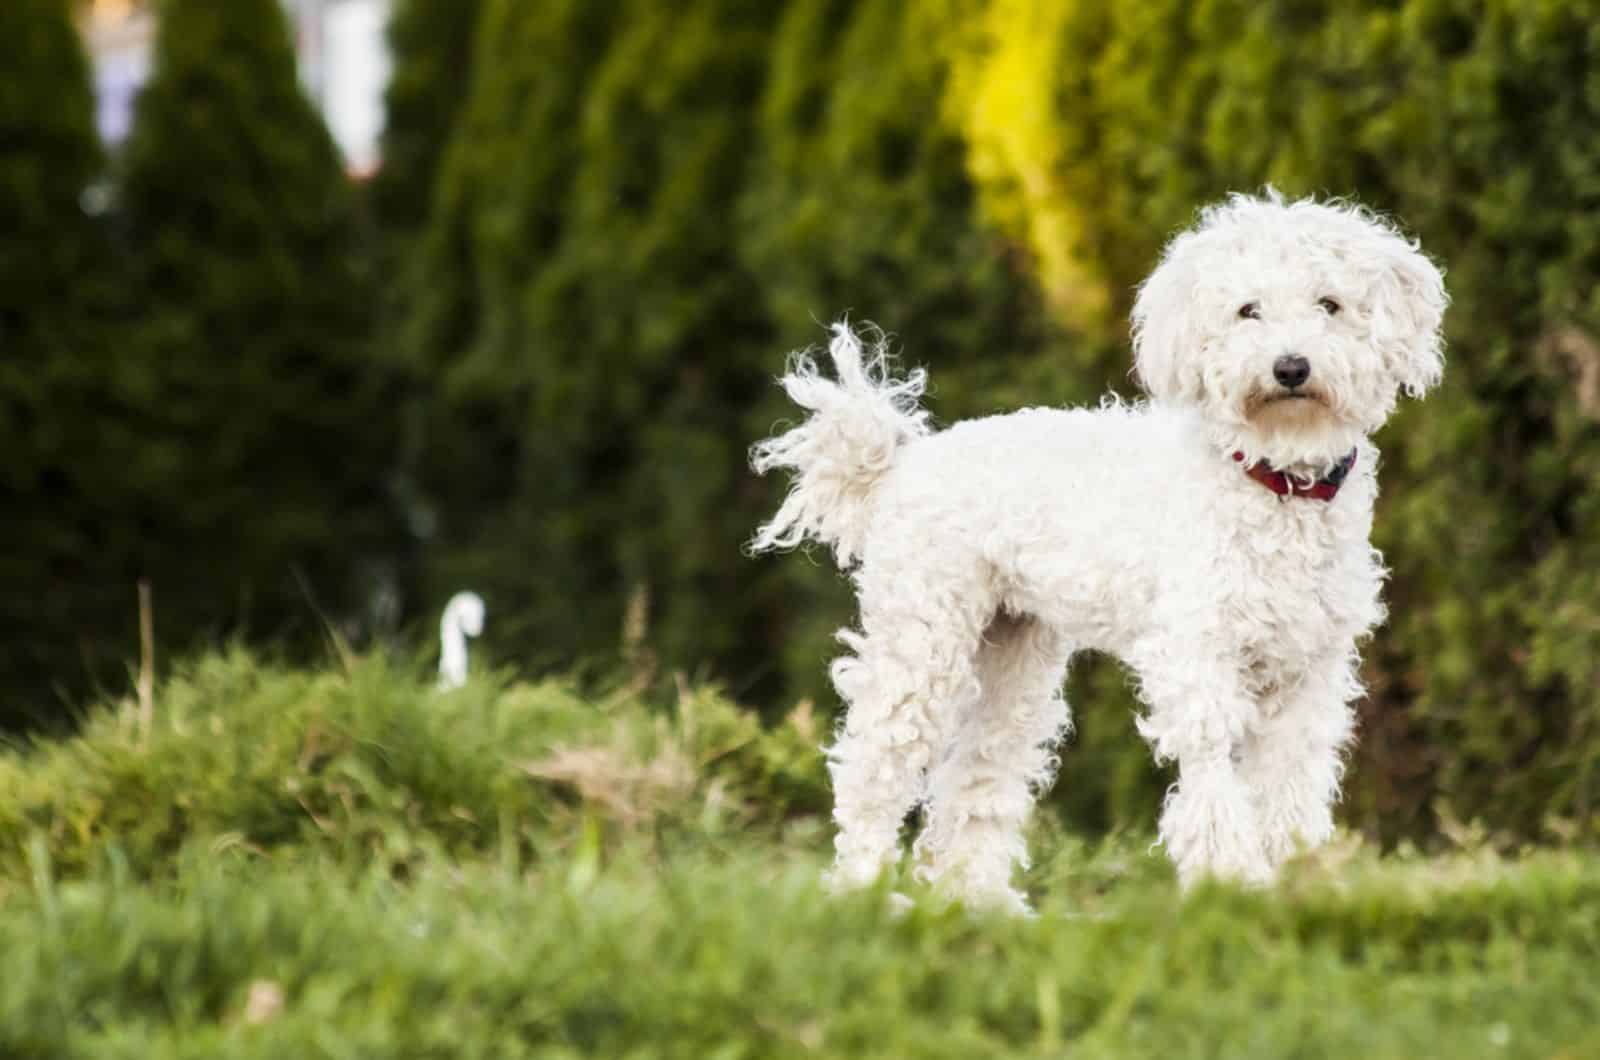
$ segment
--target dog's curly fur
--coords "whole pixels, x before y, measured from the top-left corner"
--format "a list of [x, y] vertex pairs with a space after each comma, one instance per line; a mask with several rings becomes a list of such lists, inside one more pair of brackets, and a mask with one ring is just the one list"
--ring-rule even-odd
[[[1202, 212], [1195, 227], [1172, 240], [1133, 307], [1135, 366], [1150, 401], [1132, 405], [1109, 399], [1095, 410], [1029, 409], [933, 431], [918, 404], [925, 376], [892, 377], [881, 340], [868, 353], [847, 324], [832, 328], [833, 380], [801, 354], [781, 383], [809, 418], [752, 450], [755, 470], [789, 469], [793, 485], [780, 511], [753, 539], [756, 552], [824, 541], [854, 576], [861, 626], [839, 634], [850, 652], [832, 665], [833, 680], [848, 709], [827, 756], [836, 795], [836, 887], [867, 883], [898, 860], [898, 832], [909, 808], [924, 805], [924, 828], [914, 847], [919, 874], [971, 902], [1027, 909], [1010, 876], [1027, 855], [1022, 830], [1035, 795], [1053, 780], [1056, 745], [1070, 723], [1060, 686], [1070, 657], [1081, 648], [1109, 652], [1128, 664], [1147, 710], [1137, 725], [1159, 760], [1177, 760], [1181, 780], [1165, 801], [1159, 833], [1185, 884], [1207, 874], [1265, 882], [1297, 845], [1328, 839], [1359, 685], [1357, 643], [1383, 619], [1381, 558], [1369, 543], [1378, 456], [1368, 436], [1391, 415], [1399, 392], [1420, 395], [1442, 375], [1440, 324], [1447, 301], [1440, 272], [1412, 243], [1371, 212], [1343, 202], [1286, 201], [1270, 190], [1262, 197], [1237, 195]], [[1259, 460], [1306, 481], [1325, 475], [1353, 450], [1357, 461], [1332, 500], [1277, 495], [1244, 472]], [[1296, 387], [1277, 378], [1284, 356], [1306, 357], [1311, 375]]]

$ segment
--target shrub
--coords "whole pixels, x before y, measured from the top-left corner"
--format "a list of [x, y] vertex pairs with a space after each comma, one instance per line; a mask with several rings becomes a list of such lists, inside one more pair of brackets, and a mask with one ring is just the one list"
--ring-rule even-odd
[[780, 833], [790, 822], [826, 811], [828, 805], [814, 718], [803, 712], [769, 728], [714, 688], [684, 689], [666, 706], [628, 689], [587, 689], [567, 678], [517, 684], [487, 676], [447, 693], [382, 655], [352, 660], [343, 670], [304, 671], [270, 665], [236, 650], [186, 663], [156, 689], [154, 724], [148, 738], [137, 731], [130, 705], [95, 709], [72, 738], [0, 752], [0, 877], [27, 878], [30, 859], [43, 854], [62, 876], [75, 876], [113, 855], [138, 879], [164, 879], [186, 846], [226, 844], [267, 856], [320, 856], [353, 864], [383, 864], [399, 872], [425, 854], [531, 865], [569, 849], [590, 829], [606, 841], [671, 839], [692, 831], [701, 838]]
[[[434, 208], [405, 276], [406, 301], [401, 349], [417, 383], [409, 412], [408, 479], [427, 515], [418, 544], [423, 607], [432, 612], [464, 584], [485, 592], [490, 609], [486, 647], [536, 663], [569, 660], [582, 650], [615, 646], [617, 606], [592, 585], [598, 563], [574, 558], [599, 550], [558, 501], [581, 488], [582, 467], [563, 465], [531, 420], [533, 335], [523, 323], [522, 289], [557, 249], [567, 226], [568, 202], [581, 152], [573, 132], [595, 69], [612, 40], [617, 4], [578, 2], [529, 5], [507, 0], [489, 0], [483, 11], [472, 86], [441, 166]], [[597, 599], [599, 607], [572, 607], [568, 601]], [[547, 75], [559, 63], [562, 77]]]
[[387, 374], [370, 347], [374, 286], [366, 260], [366, 233], [336, 147], [299, 83], [285, 15], [274, 0], [168, 0], [161, 7], [152, 78], [138, 101], [135, 124], [121, 160], [121, 212], [138, 266], [138, 319], [120, 355], [124, 385], [140, 422], [137, 442], [124, 458], [130, 501], [119, 532], [133, 541], [139, 570], [154, 580], [160, 632], [170, 646], [228, 631], [315, 643], [319, 608], [335, 621], [356, 620], [388, 579], [385, 569], [393, 533], [386, 479], [397, 447]]
[[372, 184], [374, 210], [386, 234], [402, 242], [421, 230], [427, 221], [444, 155], [465, 104], [471, 82], [479, 16], [485, 5], [481, 0], [401, 0], [391, 12], [387, 35], [393, 69], [385, 94], [385, 121], [381, 144], [382, 168]]
[[0, 468], [0, 510], [5, 511], [6, 543], [0, 556], [0, 701], [0, 727], [47, 720], [61, 709], [55, 694], [81, 695], [118, 657], [115, 634], [131, 630], [133, 587], [108, 553], [104, 510], [117, 477], [105, 449], [119, 440], [105, 429], [113, 337], [108, 315], [116, 277], [111, 245], [84, 206], [103, 171], [87, 65], [67, 4], [61, 0], [16, 0], [0, 7], [0, 233]]

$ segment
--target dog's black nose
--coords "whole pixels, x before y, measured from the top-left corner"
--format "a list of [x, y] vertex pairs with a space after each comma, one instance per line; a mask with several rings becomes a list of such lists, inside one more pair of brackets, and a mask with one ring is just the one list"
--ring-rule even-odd
[[1276, 380], [1285, 387], [1292, 389], [1305, 383], [1311, 374], [1310, 363], [1306, 357], [1298, 355], [1286, 355], [1280, 357], [1275, 361], [1273, 369]]

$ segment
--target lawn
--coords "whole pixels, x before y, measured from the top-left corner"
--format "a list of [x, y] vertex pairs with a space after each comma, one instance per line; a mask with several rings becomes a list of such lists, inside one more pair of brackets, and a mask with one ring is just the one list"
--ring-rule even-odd
[[897, 917], [881, 891], [834, 900], [816, 886], [828, 850], [819, 724], [806, 709], [768, 728], [709, 689], [666, 696], [487, 678], [443, 695], [406, 667], [375, 657], [314, 673], [279, 669], [236, 654], [203, 659], [160, 689], [148, 737], [125, 704], [92, 711], [79, 736], [0, 753], [0, 1055], [11, 1057], [960, 1057], [1600, 1057], [1600, 860], [1591, 851], [1548, 849], [1509, 856], [1481, 847], [1383, 856], [1351, 837], [1294, 864], [1278, 889], [1254, 895], [1217, 887], [1181, 897], [1163, 860], [1138, 836], [1083, 839], [1041, 819], [1028, 881], [1041, 915], [1028, 921], [976, 916], [926, 895]]

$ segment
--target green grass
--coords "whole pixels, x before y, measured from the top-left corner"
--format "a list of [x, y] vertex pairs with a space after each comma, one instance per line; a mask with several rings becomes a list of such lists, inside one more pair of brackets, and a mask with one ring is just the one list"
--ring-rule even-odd
[[922, 893], [909, 915], [890, 915], [883, 891], [831, 900], [816, 885], [828, 849], [819, 726], [806, 712], [767, 730], [710, 690], [655, 704], [625, 690], [584, 696], [569, 686], [482, 680], [447, 696], [381, 658], [322, 673], [279, 671], [233, 655], [205, 660], [160, 690], [156, 730], [145, 744], [116, 707], [94, 714], [79, 737], [0, 754], [0, 1056], [13, 1057], [955, 1057], [1588, 1057], [1600, 1055], [1600, 858], [1581, 850], [1545, 850], [1509, 860], [1486, 849], [1381, 857], [1351, 838], [1294, 865], [1280, 888], [1259, 895], [1214, 888], [1181, 898], [1163, 861], [1134, 836], [1088, 842], [1041, 821], [1029, 881], [1041, 915], [1025, 922], [971, 915]]

